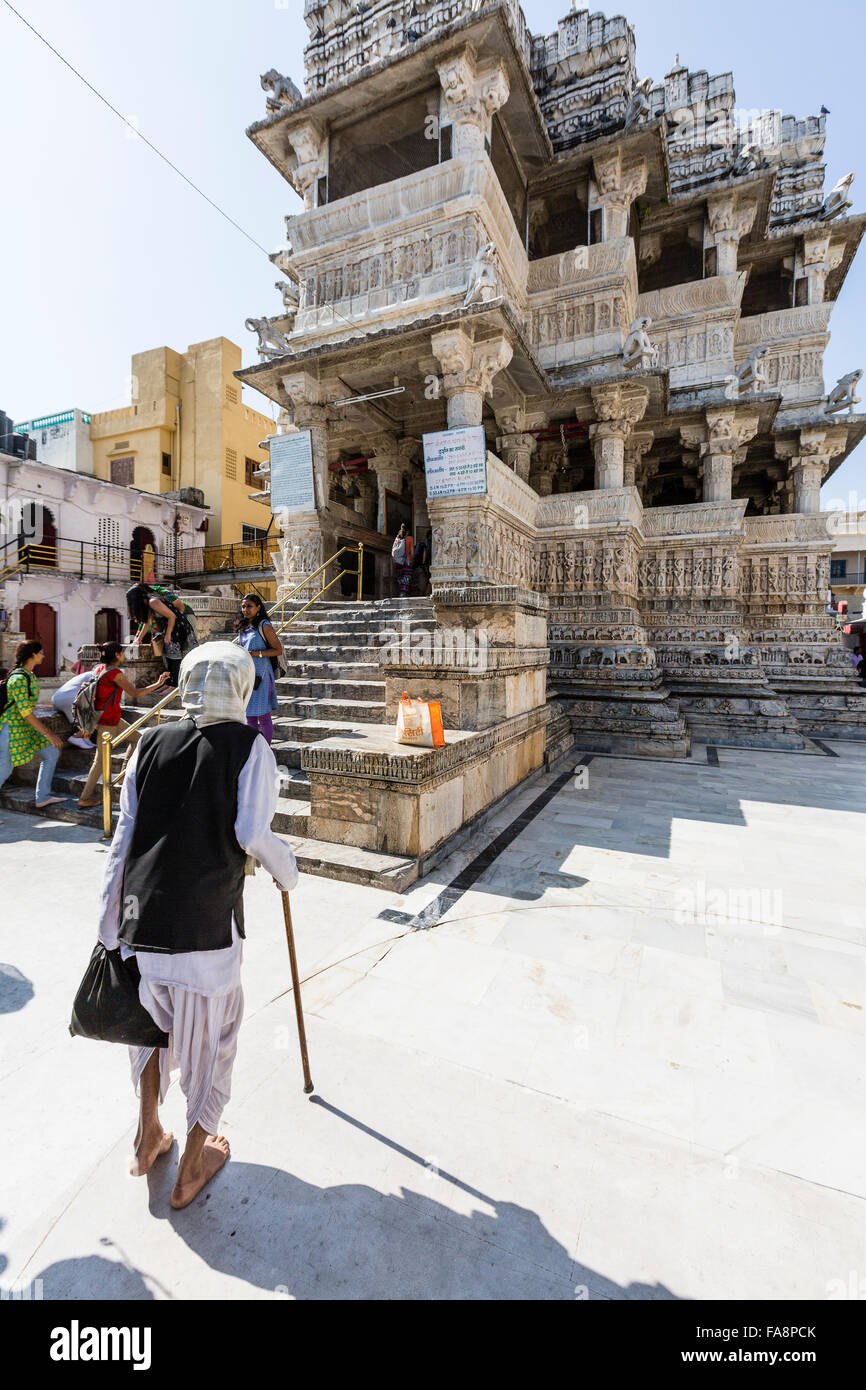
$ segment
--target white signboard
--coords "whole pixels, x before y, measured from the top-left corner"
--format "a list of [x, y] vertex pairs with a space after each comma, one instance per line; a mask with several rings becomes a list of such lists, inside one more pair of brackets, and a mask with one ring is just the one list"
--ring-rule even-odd
[[290, 513], [316, 510], [312, 454], [312, 437], [310, 431], [299, 431], [271, 437], [269, 441], [271, 506], [272, 512], [285, 511]]
[[486, 459], [486, 441], [484, 427], [464, 427], [423, 435], [425, 466], [428, 498], [485, 494], [487, 490]]

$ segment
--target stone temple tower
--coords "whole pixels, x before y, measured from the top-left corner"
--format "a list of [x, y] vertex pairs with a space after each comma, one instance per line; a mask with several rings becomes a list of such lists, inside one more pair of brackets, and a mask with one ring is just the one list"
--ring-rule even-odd
[[[736, 124], [733, 77], [675, 67], [657, 79], [641, 76], [629, 21], [573, 8], [549, 36], [533, 36], [517, 0], [306, 0], [305, 93], [275, 70], [264, 76], [268, 111], [248, 136], [303, 199], [304, 210], [286, 218], [288, 242], [272, 259], [282, 273], [283, 310], [256, 321], [262, 361], [238, 375], [281, 405], [283, 429], [311, 432], [316, 504], [282, 522], [282, 583], [294, 585], [345, 542], [363, 538], [378, 562], [368, 592], [383, 595], [390, 571], [390, 535], [399, 516], [431, 540], [436, 617], [445, 622], [457, 594], [481, 622], [493, 597], [547, 613], [547, 692], [565, 709], [579, 746], [683, 757], [693, 740], [798, 748], [808, 734], [866, 737], [866, 702], [826, 608], [831, 540], [819, 488], [866, 433], [853, 370], [828, 391], [821, 367], [832, 313], [866, 222], [852, 213], [851, 176], [824, 189], [825, 115], [802, 119], [768, 110], [746, 128]], [[423, 437], [480, 425], [487, 450], [486, 492], [470, 496], [427, 496]]]

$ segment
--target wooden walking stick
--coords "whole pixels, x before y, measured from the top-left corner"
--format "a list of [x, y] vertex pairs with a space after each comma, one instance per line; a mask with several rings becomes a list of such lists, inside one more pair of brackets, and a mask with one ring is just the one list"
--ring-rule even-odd
[[299, 978], [295, 948], [291, 912], [288, 891], [281, 890], [284, 917], [292, 980], [304, 1080], [304, 1093], [311, 1093], [314, 1088], [310, 1072], [306, 1038], [301, 999]]

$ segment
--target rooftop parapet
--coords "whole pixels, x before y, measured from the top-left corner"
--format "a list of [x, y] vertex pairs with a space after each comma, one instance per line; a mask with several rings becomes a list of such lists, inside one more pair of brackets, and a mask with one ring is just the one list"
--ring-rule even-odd
[[504, 8], [508, 13], [528, 68], [530, 61], [531, 39], [522, 10], [516, 0], [447, 0], [372, 0], [366, 4], [357, 4], [355, 0], [305, 0], [304, 18], [310, 32], [310, 41], [305, 50], [305, 82], [308, 96], [316, 95], [360, 75], [363, 71], [383, 61], [400, 59], [417, 43], [434, 37], [463, 20], [474, 18], [483, 11]]

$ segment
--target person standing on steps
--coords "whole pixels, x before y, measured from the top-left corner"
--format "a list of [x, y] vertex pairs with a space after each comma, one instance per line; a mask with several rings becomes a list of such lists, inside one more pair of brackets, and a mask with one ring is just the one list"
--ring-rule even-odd
[[155, 656], [163, 660], [173, 686], [177, 686], [179, 666], [183, 655], [198, 643], [192, 618], [192, 611], [178, 595], [163, 587], [142, 582], [131, 587], [126, 594], [129, 623], [137, 625], [131, 642], [135, 647], [146, 640], [149, 635]]
[[[130, 728], [130, 724], [122, 716], [122, 695], [134, 704], [140, 695], [156, 693], [170, 678], [166, 671], [153, 683], [141, 688], [132, 685], [121, 669], [125, 658], [124, 648], [119, 643], [109, 642], [100, 647], [102, 663], [96, 667], [94, 673], [98, 678], [93, 706], [101, 712], [96, 732], [96, 747], [85, 785], [77, 804], [80, 810], [93, 809], [101, 803], [95, 792], [101, 776], [102, 766], [101, 731], [107, 728], [116, 736]], [[123, 774], [140, 734], [135, 732], [128, 740], [123, 767]]]
[[32, 640], [19, 644], [16, 651], [14, 668], [0, 685], [0, 788], [7, 781], [14, 767], [24, 765], [38, 755], [40, 764], [35, 794], [35, 805], [39, 810], [68, 799], [51, 795], [53, 775], [64, 742], [46, 727], [34, 712], [39, 699], [40, 687], [35, 671], [45, 657], [41, 641]]
[[120, 946], [124, 957], [134, 953], [140, 972], [139, 1000], [170, 1039], [167, 1049], [130, 1048], [132, 1079], [141, 1103], [131, 1173], [141, 1177], [171, 1147], [172, 1135], [164, 1131], [157, 1112], [174, 1069], [180, 1069], [180, 1085], [187, 1102], [187, 1138], [170, 1201], [175, 1210], [187, 1206], [229, 1158], [229, 1145], [217, 1130], [230, 1094], [232, 1072], [243, 1011], [241, 971], [244, 930], [243, 891], [247, 855], [260, 862], [283, 891], [293, 889], [298, 877], [293, 851], [270, 828], [278, 793], [276, 758], [265, 741], [247, 722], [246, 709], [256, 673], [252, 657], [234, 642], [209, 642], [198, 647], [181, 662], [180, 689], [184, 718], [145, 732], [131, 758], [121, 796], [120, 815], [107, 860], [100, 900], [99, 941], [110, 951]]
[[273, 715], [279, 709], [275, 686], [274, 664], [283, 653], [282, 645], [268, 617], [262, 600], [257, 594], [247, 593], [241, 601], [241, 615], [236, 625], [239, 643], [254, 659], [256, 675], [246, 712], [248, 725], [262, 733], [269, 745], [273, 739]]
[[392, 559], [394, 563], [397, 581], [398, 593], [400, 597], [408, 596], [411, 577], [414, 542], [412, 536], [408, 534], [406, 524], [402, 523], [392, 546]]

